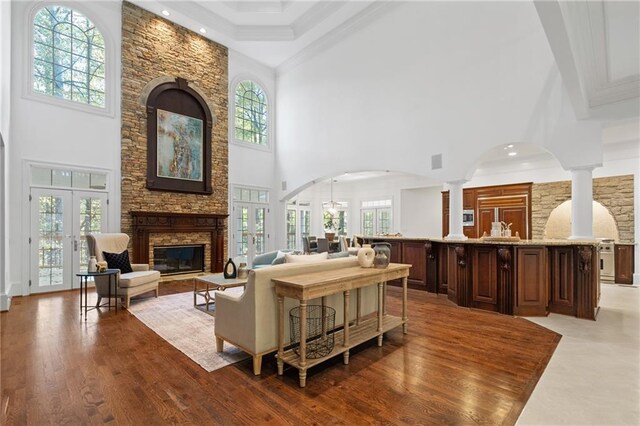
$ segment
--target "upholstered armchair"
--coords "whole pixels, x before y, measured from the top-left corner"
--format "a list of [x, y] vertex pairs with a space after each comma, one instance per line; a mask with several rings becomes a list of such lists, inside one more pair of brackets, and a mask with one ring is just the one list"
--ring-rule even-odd
[[[155, 296], [158, 297], [158, 288], [160, 276], [160, 271], [149, 270], [149, 265], [145, 264], [131, 264], [132, 272], [117, 274], [118, 291], [117, 296], [114, 288], [110, 289], [112, 297], [120, 298], [124, 299], [126, 308], [130, 307], [130, 299], [134, 296], [151, 291], [155, 291]], [[91, 234], [87, 235], [88, 248], [90, 256], [95, 256], [98, 262], [105, 260], [102, 252], [113, 253], [120, 253], [127, 249], [129, 239], [128, 235], [121, 233], [105, 233], [103, 234]], [[94, 278], [95, 280], [95, 286], [98, 297], [96, 306], [100, 305], [102, 298], [109, 296], [109, 277], [105, 276], [98, 276]]]

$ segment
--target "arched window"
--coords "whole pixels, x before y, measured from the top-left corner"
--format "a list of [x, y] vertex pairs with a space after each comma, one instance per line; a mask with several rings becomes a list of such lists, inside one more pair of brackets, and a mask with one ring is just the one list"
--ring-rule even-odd
[[64, 6], [48, 5], [39, 10], [34, 16], [32, 25], [33, 37], [32, 55], [33, 53], [32, 86], [33, 92], [101, 108], [105, 108], [105, 45], [103, 37], [91, 20], [77, 11]]
[[235, 90], [235, 139], [266, 146], [268, 142], [267, 132], [268, 126], [268, 108], [266, 95], [264, 91], [255, 81], [246, 80], [238, 83]]

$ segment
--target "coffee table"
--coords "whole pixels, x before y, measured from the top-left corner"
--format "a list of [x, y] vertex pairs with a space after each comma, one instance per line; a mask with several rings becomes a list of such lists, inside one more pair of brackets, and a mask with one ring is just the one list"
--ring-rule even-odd
[[[224, 291], [229, 288], [239, 287], [244, 286], [247, 282], [248, 278], [241, 278], [225, 279], [223, 273], [218, 273], [194, 278], [194, 307], [204, 307], [205, 312], [209, 312], [209, 305], [215, 305], [215, 297], [209, 292], [214, 291]], [[200, 304], [197, 303], [197, 296], [200, 296], [204, 298], [205, 302]]]

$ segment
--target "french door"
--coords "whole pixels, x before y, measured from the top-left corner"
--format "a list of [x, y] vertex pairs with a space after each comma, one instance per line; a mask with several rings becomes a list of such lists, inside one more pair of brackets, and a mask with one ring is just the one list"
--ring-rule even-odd
[[249, 265], [250, 265], [256, 256], [264, 253], [266, 250], [268, 234], [266, 234], [266, 224], [268, 212], [267, 206], [262, 204], [246, 203], [235, 202], [233, 207], [234, 217], [234, 239], [236, 256], [245, 256]]
[[87, 242], [85, 236], [90, 233], [106, 232], [107, 226], [107, 192], [99, 192], [55, 189], [31, 188], [31, 194], [30, 281], [30, 293], [38, 293], [72, 289], [76, 280], [74, 274], [86, 270], [89, 258]]

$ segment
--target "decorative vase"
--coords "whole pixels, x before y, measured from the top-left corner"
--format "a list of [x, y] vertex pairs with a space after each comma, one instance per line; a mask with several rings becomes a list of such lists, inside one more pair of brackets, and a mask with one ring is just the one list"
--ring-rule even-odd
[[225, 265], [223, 274], [225, 279], [232, 279], [237, 277], [237, 271], [236, 266], [232, 259], [230, 257], [229, 259]]
[[375, 252], [374, 263], [375, 268], [387, 268], [390, 262], [391, 247], [390, 243], [384, 242], [378, 242], [380, 243], [375, 243], [373, 247]]
[[239, 264], [237, 272], [237, 278], [247, 278], [248, 275], [248, 271], [247, 264], [243, 262]]
[[90, 256], [90, 258], [88, 264], [88, 272], [91, 273], [98, 272], [97, 265], [97, 261], [95, 256]]
[[357, 255], [358, 259], [359, 265], [364, 268], [369, 268], [373, 266], [375, 256], [375, 252], [373, 248], [372, 249], [370, 244], [364, 244], [362, 248], [360, 248]]

